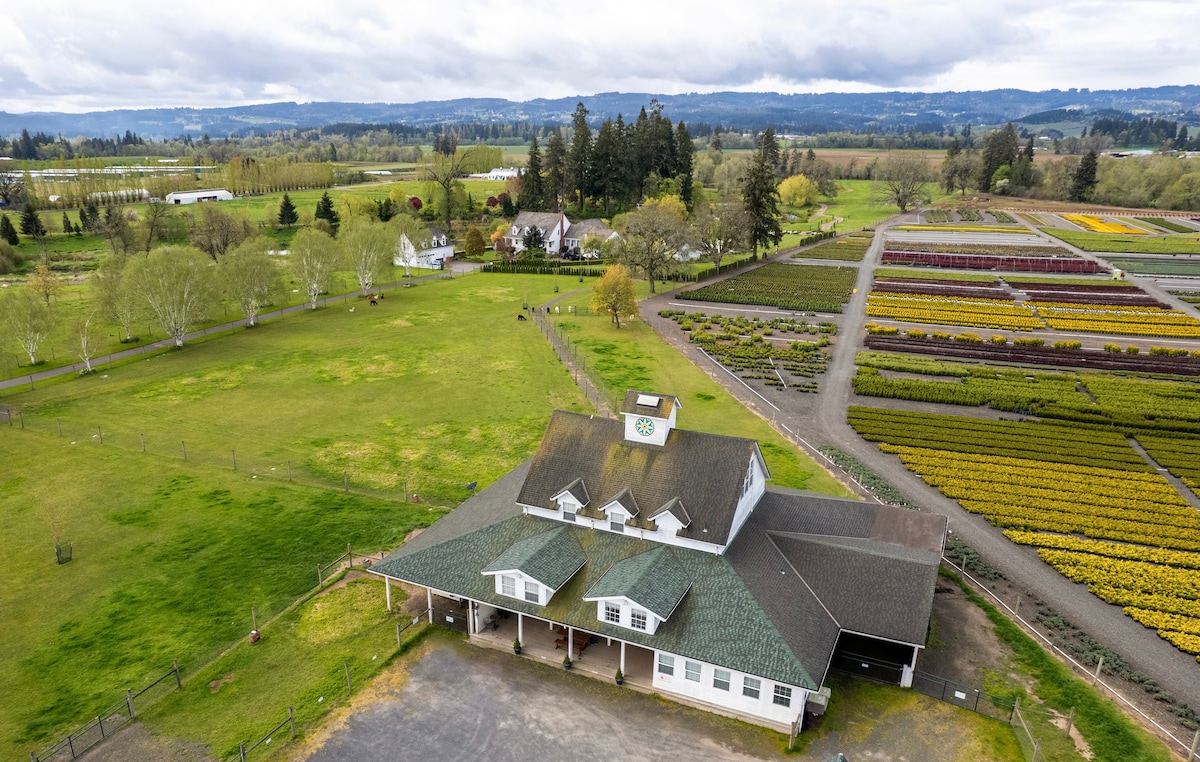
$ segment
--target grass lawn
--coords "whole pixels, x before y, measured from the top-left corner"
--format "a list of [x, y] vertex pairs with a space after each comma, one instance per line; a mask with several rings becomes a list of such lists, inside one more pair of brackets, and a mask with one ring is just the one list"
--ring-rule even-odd
[[852, 496], [849, 491], [763, 420], [749, 411], [732, 397], [704, 371], [695, 366], [662, 340], [648, 325], [636, 320], [624, 322], [618, 331], [606, 316], [590, 314], [566, 314], [566, 306], [588, 307], [592, 293], [590, 288], [563, 299], [561, 313], [551, 316], [556, 325], [567, 334], [595, 377], [599, 379], [610, 405], [617, 408], [627, 388], [675, 394], [682, 404], [679, 427], [728, 435], [754, 438], [758, 440], [775, 484], [841, 496]]
[[[0, 632], [0, 681], [5, 687], [5, 711], [0, 713], [0, 758], [19, 759], [119, 699], [125, 688], [138, 689], [166, 671], [177, 658], [186, 675], [250, 631], [250, 607], [256, 607], [260, 625], [316, 583], [314, 565], [334, 559], [350, 542], [363, 551], [394, 546], [414, 527], [428, 524], [442, 512], [428, 506], [299, 485], [124, 449], [75, 444], [50, 434], [4, 428], [0, 440], [5, 475], [0, 478], [0, 503], [5, 525], [0, 544], [8, 569], [0, 601], [4, 616]], [[54, 564], [54, 534], [73, 545], [74, 560], [62, 566]]]
[[[356, 579], [309, 599], [262, 629], [263, 639], [255, 645], [242, 640], [232, 650], [190, 677], [181, 690], [172, 693], [140, 716], [149, 729], [177, 739], [204, 744], [222, 759], [237, 758], [240, 742], [251, 744], [288, 717], [288, 706], [294, 707], [297, 735], [309, 730], [352, 694], [345, 677], [348, 664], [354, 692], [433, 629], [425, 621], [402, 632], [402, 645], [397, 642], [396, 623], [409, 624], [408, 616], [385, 611], [383, 583], [375, 579]], [[277, 746], [258, 750], [256, 757], [284, 746], [290, 732], [286, 726], [273, 739]], [[393, 586], [392, 597], [394, 607], [405, 598], [404, 593]]]

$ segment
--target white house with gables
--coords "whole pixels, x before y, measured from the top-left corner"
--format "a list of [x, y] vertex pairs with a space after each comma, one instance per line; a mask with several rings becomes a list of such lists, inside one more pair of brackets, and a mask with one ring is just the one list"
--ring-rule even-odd
[[590, 241], [603, 242], [617, 236], [601, 219], [590, 219], [572, 223], [562, 212], [519, 212], [504, 238], [509, 249], [517, 254], [525, 248], [525, 238], [529, 231], [535, 228], [541, 232], [545, 250], [553, 255], [561, 253], [573, 253], [585, 258], [594, 258], [600, 255], [598, 249], [589, 245]]
[[679, 399], [669, 395], [629, 391], [617, 419], [556, 411], [534, 456], [370, 568], [389, 582], [398, 581], [424, 588], [429, 620], [463, 628], [480, 644], [522, 643], [524, 654], [550, 661], [569, 655], [580, 669], [609, 677], [619, 668], [630, 686], [784, 731], [798, 727], [805, 712], [822, 713], [830, 694], [824, 683], [830, 669], [839, 667], [907, 686], [926, 639], [947, 521], [943, 516], [769, 486], [769, 472], [756, 441], [678, 429]]

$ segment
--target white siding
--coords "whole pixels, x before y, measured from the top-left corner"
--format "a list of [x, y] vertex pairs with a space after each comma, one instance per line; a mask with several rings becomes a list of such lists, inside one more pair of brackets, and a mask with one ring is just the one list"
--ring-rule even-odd
[[[509, 597], [543, 606], [547, 604], [556, 591], [542, 584], [536, 580], [516, 570], [510, 570], [490, 575], [494, 577], [494, 591], [497, 595]], [[514, 583], [514, 595], [510, 595], [504, 591], [504, 581], [506, 577], [512, 579]], [[536, 596], [536, 600], [531, 600], [525, 596], [528, 589]]]
[[[597, 600], [597, 621], [613, 624], [638, 632], [654, 634], [662, 620], [652, 613], [627, 598], [602, 598]], [[605, 613], [606, 604], [615, 604], [619, 609], [619, 621], [614, 623], [607, 619]], [[633, 614], [635, 610], [644, 614], [646, 621], [646, 626], [643, 630], [633, 626]]]
[[[667, 694], [674, 694], [746, 715], [782, 724], [791, 724], [803, 711], [808, 692], [801, 687], [791, 686], [761, 677], [702, 662], [666, 652], [656, 651], [654, 660], [655, 670], [653, 684], [655, 689]], [[778, 684], [790, 688], [792, 692], [790, 706], [782, 706], [774, 703], [775, 688]], [[744, 680], [747, 676], [759, 680], [758, 698], [744, 695]], [[729, 690], [714, 687], [714, 678], [719, 668], [729, 673]], [[660, 655], [673, 658], [673, 675], [665, 675], [660, 670]], [[688, 680], [688, 662], [699, 665], [699, 681]]]
[[726, 547], [731, 544], [742, 526], [765, 491], [765, 473], [756, 454], [752, 454], [749, 462], [744, 484], [746, 488], [742, 493], [737, 505], [726, 543]]

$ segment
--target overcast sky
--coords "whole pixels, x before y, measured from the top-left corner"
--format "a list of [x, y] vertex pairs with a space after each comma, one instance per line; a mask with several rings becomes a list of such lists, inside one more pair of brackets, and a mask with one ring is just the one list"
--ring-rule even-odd
[[795, 92], [1089, 88], [1106, 89], [1200, 83], [1200, 3], [1193, 0], [1007, 0], [983, 1], [845, 0], [612, 0], [568, 3], [543, 0], [288, 0], [201, 0], [191, 3], [138, 0], [44, 0], [36, 3], [11, 0], [0, 14], [0, 112], [69, 111], [169, 106], [213, 107], [280, 101], [420, 101], [463, 97], [556, 98], [610, 91], [675, 93], [729, 90]]

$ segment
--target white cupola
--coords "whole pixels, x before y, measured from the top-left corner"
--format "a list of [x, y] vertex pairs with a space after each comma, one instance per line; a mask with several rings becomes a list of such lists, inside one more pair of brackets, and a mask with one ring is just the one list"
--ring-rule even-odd
[[625, 421], [624, 438], [626, 442], [661, 446], [665, 445], [671, 429], [675, 426], [677, 409], [682, 406], [674, 395], [661, 395], [630, 390], [626, 393], [620, 412]]

